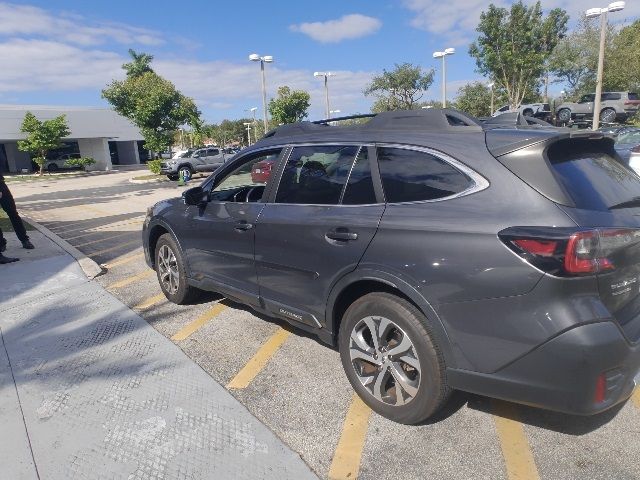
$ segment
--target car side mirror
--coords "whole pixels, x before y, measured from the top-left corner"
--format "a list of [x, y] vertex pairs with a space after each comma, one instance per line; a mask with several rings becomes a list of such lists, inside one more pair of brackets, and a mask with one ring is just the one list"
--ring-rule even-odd
[[201, 205], [207, 201], [207, 194], [200, 185], [187, 190], [182, 193], [182, 197], [185, 205]]

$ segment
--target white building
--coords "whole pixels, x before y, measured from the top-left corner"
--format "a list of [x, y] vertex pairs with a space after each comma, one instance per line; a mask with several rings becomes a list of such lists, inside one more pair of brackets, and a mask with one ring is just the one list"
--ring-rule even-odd
[[89, 169], [98, 170], [108, 170], [115, 164], [123, 165], [140, 164], [140, 153], [144, 154], [142, 148], [143, 138], [139, 130], [127, 119], [109, 109], [82, 107], [60, 107], [17, 105], [0, 105], [0, 172], [18, 172], [32, 169], [30, 154], [18, 150], [16, 142], [27, 136], [19, 131], [26, 113], [30, 112], [40, 120], [48, 120], [64, 114], [70, 131], [70, 136], [64, 139], [65, 145], [60, 151], [52, 153], [47, 157], [51, 159], [63, 153], [78, 153], [84, 157], [93, 157], [97, 162]]

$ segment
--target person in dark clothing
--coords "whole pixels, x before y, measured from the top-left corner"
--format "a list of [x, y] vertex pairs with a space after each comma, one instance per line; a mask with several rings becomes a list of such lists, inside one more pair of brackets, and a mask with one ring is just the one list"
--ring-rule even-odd
[[[7, 214], [10, 220], [17, 237], [21, 242], [24, 249], [33, 249], [34, 247], [30, 240], [23, 223], [18, 213], [14, 199], [5, 181], [4, 177], [0, 173], [0, 205]], [[2, 254], [6, 249], [7, 242], [3, 235], [1, 228], [0, 230], [0, 264], [16, 261], [17, 259], [6, 257]]]

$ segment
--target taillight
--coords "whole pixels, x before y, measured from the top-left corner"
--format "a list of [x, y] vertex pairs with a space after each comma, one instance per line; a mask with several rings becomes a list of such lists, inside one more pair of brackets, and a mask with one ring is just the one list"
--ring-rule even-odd
[[611, 271], [616, 268], [614, 257], [616, 252], [634, 243], [640, 243], [640, 230], [632, 229], [597, 229], [581, 230], [561, 228], [531, 227], [513, 227], [500, 232], [499, 237], [503, 243], [522, 258], [537, 268], [547, 273], [557, 276], [578, 276], [589, 275]]

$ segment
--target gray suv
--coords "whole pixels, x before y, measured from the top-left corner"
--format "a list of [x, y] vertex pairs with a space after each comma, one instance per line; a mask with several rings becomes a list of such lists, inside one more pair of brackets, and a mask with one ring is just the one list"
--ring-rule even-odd
[[[603, 92], [601, 95], [601, 109], [599, 115], [599, 120], [604, 123], [612, 123], [616, 121], [624, 121], [629, 117], [634, 115], [637, 111], [640, 104], [640, 98], [637, 93], [627, 92]], [[593, 118], [595, 94], [588, 94], [582, 96], [577, 103], [566, 102], [557, 107], [556, 112], [557, 122], [566, 124], [572, 120]]]
[[166, 175], [172, 180], [176, 180], [181, 176], [184, 178], [191, 178], [192, 174], [196, 172], [212, 172], [223, 164], [234, 155], [225, 152], [225, 150], [217, 147], [208, 147], [196, 150], [192, 153], [188, 152], [161, 163], [161, 173]]
[[[149, 208], [142, 231], [146, 261], [156, 272], [161, 287], [168, 300], [180, 304], [193, 301], [202, 290], [215, 291], [265, 314], [278, 317], [338, 348], [347, 377], [362, 399], [376, 412], [398, 422], [412, 424], [425, 420], [441, 408], [455, 389], [574, 414], [595, 414], [629, 399], [640, 364], [640, 178], [616, 157], [612, 139], [598, 132], [542, 127], [484, 127], [461, 111], [429, 110], [381, 112], [362, 125], [343, 126], [306, 122], [278, 127], [180, 198], [162, 201]], [[267, 176], [262, 174], [266, 163], [272, 165]]]

